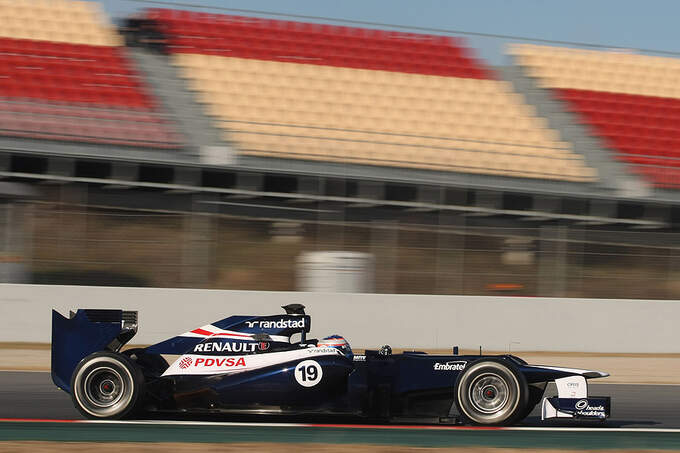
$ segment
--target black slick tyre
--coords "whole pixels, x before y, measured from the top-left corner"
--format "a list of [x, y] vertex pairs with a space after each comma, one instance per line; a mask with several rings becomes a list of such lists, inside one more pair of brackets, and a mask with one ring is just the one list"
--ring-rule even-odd
[[121, 419], [132, 415], [142, 399], [144, 392], [144, 377], [140, 368], [128, 357], [122, 354], [105, 351], [94, 353], [82, 359], [74, 371], [71, 380], [71, 395], [75, 406], [85, 417], [95, 419]]
[[463, 372], [457, 378], [455, 388], [455, 401], [458, 409], [465, 422], [480, 425], [510, 425], [520, 420], [525, 413], [528, 404], [529, 390], [524, 376], [516, 370], [515, 366], [506, 361], [494, 359], [482, 359], [469, 364]]

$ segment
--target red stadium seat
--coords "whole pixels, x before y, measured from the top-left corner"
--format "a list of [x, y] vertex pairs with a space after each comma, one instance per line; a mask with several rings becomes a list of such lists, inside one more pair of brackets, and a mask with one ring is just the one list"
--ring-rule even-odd
[[[637, 165], [632, 168], [654, 184], [664, 187], [680, 187], [680, 183], [670, 184], [670, 178], [680, 176], [675, 170], [669, 173], [664, 173], [664, 167], [669, 168], [680, 167], [680, 99], [653, 97], [629, 94], [600, 92], [570, 89], [554, 89], [555, 96], [567, 102], [569, 109], [578, 113], [582, 121], [592, 127], [593, 133], [604, 138], [612, 148], [620, 152], [617, 157], [622, 161]], [[645, 167], [639, 165], [653, 165], [653, 167]]]
[[[42, 103], [10, 101], [6, 99], [0, 101], [0, 135], [9, 136], [106, 144], [172, 149], [180, 147], [180, 140], [176, 133], [172, 132], [169, 125], [150, 112], [139, 114], [133, 111], [122, 111], [95, 109], [83, 106], [54, 105]], [[58, 90], [44, 90], [51, 98]]]
[[153, 109], [153, 102], [140, 83], [140, 79], [130, 68], [119, 49], [111, 47], [0, 38], [0, 74], [9, 78], [8, 83], [0, 84], [0, 96], [13, 97], [70, 103], [82, 103], [95, 106], [131, 108], [145, 110]]
[[147, 10], [147, 18], [156, 20], [169, 39], [169, 51], [176, 53], [198, 53], [289, 62], [291, 56], [310, 64], [314, 64], [411, 73], [484, 79], [493, 77], [492, 72], [468, 54], [458, 41], [443, 36], [423, 35], [377, 30], [360, 29], [331, 25], [323, 25], [232, 16], [209, 15], [198, 13], [160, 9]]
[[179, 137], [154, 111], [155, 103], [120, 47], [101, 45], [91, 45], [9, 38], [0, 38], [0, 74], [3, 78], [0, 88], [0, 135], [54, 140], [163, 148], [180, 148]]

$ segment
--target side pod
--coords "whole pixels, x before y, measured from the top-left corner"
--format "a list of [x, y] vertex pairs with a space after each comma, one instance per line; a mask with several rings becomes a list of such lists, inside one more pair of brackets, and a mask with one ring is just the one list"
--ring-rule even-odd
[[78, 309], [76, 313], [71, 312], [68, 319], [53, 309], [52, 313], [52, 333], [51, 372], [52, 380], [56, 386], [69, 393], [71, 390], [70, 386], [71, 376], [76, 366], [83, 358], [92, 353], [103, 350], [117, 351], [137, 333], [137, 311], [91, 309]]

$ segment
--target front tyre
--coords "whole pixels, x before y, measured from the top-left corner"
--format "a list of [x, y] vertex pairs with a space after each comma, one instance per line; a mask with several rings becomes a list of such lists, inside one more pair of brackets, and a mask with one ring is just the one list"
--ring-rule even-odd
[[517, 422], [524, 413], [528, 402], [528, 387], [525, 379], [512, 365], [499, 360], [483, 359], [470, 364], [457, 380], [455, 390], [455, 401], [460, 412], [468, 422], [481, 425], [509, 425]]
[[105, 351], [94, 353], [84, 358], [75, 369], [71, 381], [71, 391], [72, 399], [77, 409], [86, 417], [97, 419], [120, 419], [131, 415], [142, 398], [144, 391], [144, 378], [141, 370], [131, 359], [121, 354]]

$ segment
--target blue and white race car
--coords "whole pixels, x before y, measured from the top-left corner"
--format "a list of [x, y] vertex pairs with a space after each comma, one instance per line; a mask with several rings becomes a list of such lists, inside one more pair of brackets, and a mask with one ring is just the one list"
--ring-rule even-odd
[[[145, 348], [121, 349], [137, 333], [137, 311], [81, 309], [66, 318], [53, 310], [52, 347], [52, 379], [57, 386], [70, 394], [75, 405], [84, 416], [97, 419], [114, 419], [140, 417], [153, 412], [202, 414], [213, 413], [316, 415], [320, 414], [350, 416], [366, 420], [386, 422], [404, 419], [449, 422], [453, 420], [480, 425], [508, 425], [520, 422], [542, 401], [542, 418], [606, 419], [610, 413], [610, 397], [588, 397], [587, 379], [608, 376], [603, 372], [529, 364], [514, 355], [458, 355], [455, 347], [452, 355], [433, 355], [417, 352], [393, 354], [388, 345], [356, 356], [345, 339], [335, 334], [320, 340], [306, 338], [312, 323], [301, 304], [284, 306], [285, 314], [266, 316], [232, 316], [190, 331]], [[558, 396], [544, 399], [545, 387], [552, 381], [556, 383]], [[164, 359], [168, 355], [177, 356], [171, 364]], [[295, 335], [301, 341], [291, 342]]]

